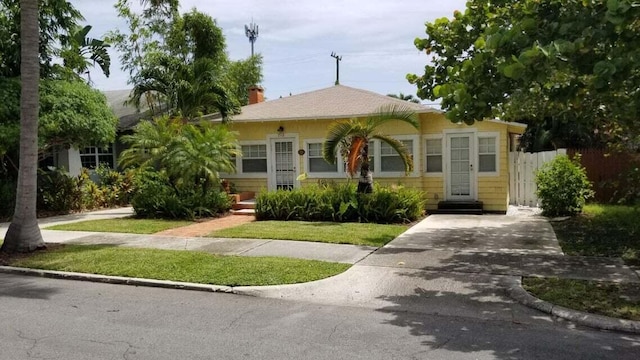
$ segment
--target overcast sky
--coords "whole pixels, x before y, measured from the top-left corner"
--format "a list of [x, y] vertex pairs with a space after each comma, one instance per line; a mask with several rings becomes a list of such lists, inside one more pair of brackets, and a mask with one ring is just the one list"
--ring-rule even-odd
[[[263, 79], [266, 98], [271, 99], [328, 87], [335, 83], [336, 60], [329, 55], [333, 52], [343, 57], [340, 63], [340, 84], [369, 90], [384, 94], [401, 92], [415, 95], [416, 88], [405, 80], [406, 73], [422, 73], [428, 58], [414, 47], [413, 42], [416, 37], [423, 37], [425, 29], [424, 23], [443, 16], [451, 17], [454, 10], [463, 10], [466, 0], [283, 0], [276, 1], [237, 0], [181, 0], [181, 11], [185, 12], [194, 7], [216, 19], [226, 36], [227, 50], [231, 59], [241, 59], [250, 56], [250, 44], [244, 33], [244, 25], [254, 21], [259, 27], [259, 36], [255, 44], [255, 51], [264, 57]], [[100, 37], [110, 30], [120, 27], [125, 30], [125, 23], [118, 18], [113, 7], [115, 0], [70, 0], [86, 19], [86, 23], [94, 26], [91, 36]], [[97, 68], [92, 70], [91, 75], [96, 87], [103, 90], [127, 89], [128, 76], [120, 70], [119, 55], [112, 50], [111, 77], [105, 78]]]

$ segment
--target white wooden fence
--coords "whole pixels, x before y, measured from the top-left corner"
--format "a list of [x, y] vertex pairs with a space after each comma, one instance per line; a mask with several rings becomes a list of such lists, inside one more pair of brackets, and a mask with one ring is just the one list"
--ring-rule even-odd
[[557, 149], [559, 150], [535, 153], [513, 152], [509, 152], [509, 188], [510, 204], [535, 207], [538, 206], [538, 199], [536, 195], [535, 172], [545, 163], [562, 154], [566, 154], [566, 149]]

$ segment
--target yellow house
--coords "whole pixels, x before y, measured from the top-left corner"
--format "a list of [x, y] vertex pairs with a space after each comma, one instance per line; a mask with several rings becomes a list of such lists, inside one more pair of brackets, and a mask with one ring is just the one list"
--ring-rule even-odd
[[400, 184], [425, 190], [428, 196], [428, 209], [435, 209], [443, 201], [480, 201], [485, 212], [506, 212], [509, 201], [509, 178], [508, 153], [514, 145], [516, 136], [524, 132], [526, 125], [495, 120], [480, 121], [471, 126], [451, 123], [442, 112], [420, 104], [411, 103], [368, 91], [340, 85], [269, 101], [264, 101], [263, 88], [255, 87], [250, 88], [250, 104], [243, 107], [241, 113], [233, 117], [231, 128], [237, 132], [243, 156], [236, 158], [237, 173], [224, 175], [241, 191], [259, 191], [297, 188], [322, 179], [346, 181], [347, 177], [341, 158], [336, 165], [326, 163], [322, 157], [322, 144], [330, 125], [337, 121], [366, 117], [382, 105], [398, 103], [408, 106], [419, 115], [419, 130], [403, 123], [391, 123], [380, 131], [402, 141], [413, 155], [414, 171], [405, 176], [398, 154], [385, 144], [375, 140], [369, 145], [374, 181], [384, 184]]

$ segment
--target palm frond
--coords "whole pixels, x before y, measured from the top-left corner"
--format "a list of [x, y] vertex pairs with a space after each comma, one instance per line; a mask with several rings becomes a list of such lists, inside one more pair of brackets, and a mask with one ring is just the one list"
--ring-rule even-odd
[[338, 147], [342, 141], [347, 139], [354, 129], [353, 122], [339, 122], [330, 126], [328, 132], [327, 136], [323, 144], [323, 156], [324, 160], [331, 164], [335, 164], [337, 156]]
[[407, 123], [418, 130], [419, 124], [417, 114], [412, 109], [405, 105], [395, 104], [387, 104], [389, 105], [384, 105], [378, 108], [374, 114], [370, 115], [367, 119], [367, 124], [370, 129], [372, 129], [391, 121], [399, 121]]

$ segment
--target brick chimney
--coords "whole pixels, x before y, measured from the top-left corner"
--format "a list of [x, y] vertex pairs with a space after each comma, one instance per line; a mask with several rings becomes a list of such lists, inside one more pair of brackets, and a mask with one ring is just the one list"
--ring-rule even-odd
[[261, 86], [255, 85], [252, 86], [248, 88], [249, 94], [249, 105], [264, 102], [264, 90]]

